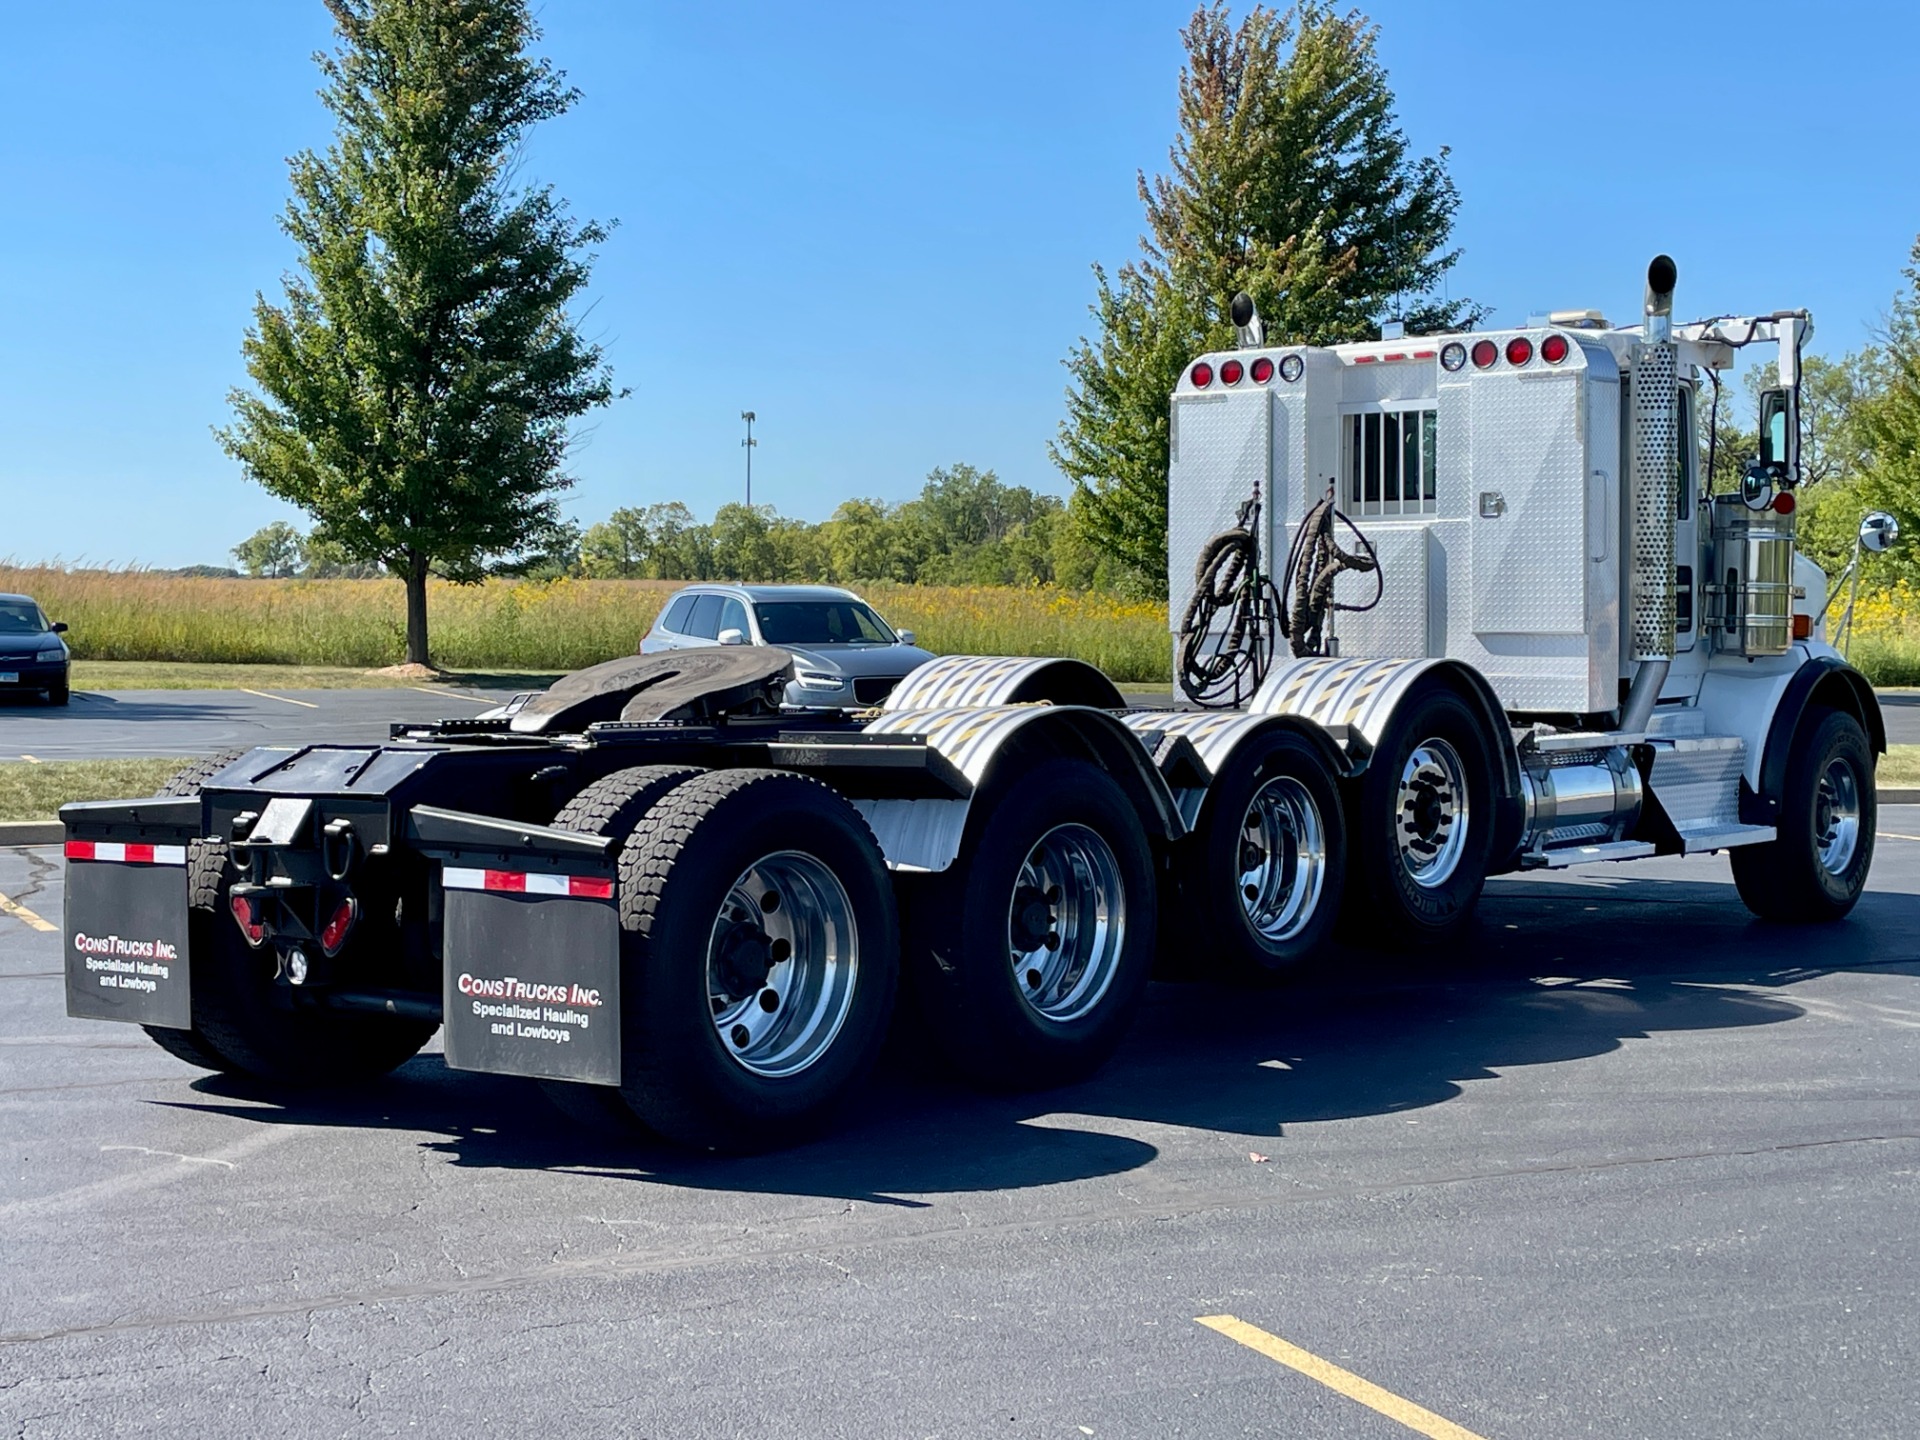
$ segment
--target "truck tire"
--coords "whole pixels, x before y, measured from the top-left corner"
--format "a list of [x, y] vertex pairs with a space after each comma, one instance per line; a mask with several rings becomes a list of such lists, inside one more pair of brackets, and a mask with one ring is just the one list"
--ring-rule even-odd
[[[237, 1068], [216, 1050], [197, 1027], [185, 1030], [158, 1026], [142, 1026], [145, 1033], [164, 1050], [188, 1064], [217, 1073], [228, 1073]], [[245, 754], [245, 750], [235, 750], [196, 760], [176, 772], [155, 793], [157, 797], [191, 797], [199, 794], [206, 780]], [[199, 945], [197, 931], [205, 929], [199, 908], [189, 904], [190, 944]], [[190, 865], [204, 841], [196, 840], [190, 846]], [[214, 903], [209, 895], [207, 904]]]
[[[563, 806], [550, 823], [554, 827], [595, 835], [630, 836], [642, 818], [661, 797], [687, 779], [707, 772], [692, 766], [657, 765], [631, 768], [607, 774], [584, 788]], [[618, 1087], [557, 1080], [539, 1080], [540, 1090], [557, 1109], [580, 1125], [596, 1131], [630, 1135], [643, 1132], [644, 1127]]]
[[618, 898], [622, 931], [623, 1096], [642, 1121], [665, 1138], [696, 1148], [746, 1152], [792, 1143], [815, 1131], [867, 1076], [886, 1036], [898, 983], [899, 937], [892, 887], [879, 849], [860, 814], [842, 796], [817, 780], [785, 772], [740, 768], [696, 776], [671, 789], [640, 821], [620, 854]]
[[437, 1022], [382, 1015], [323, 1010], [287, 1001], [274, 980], [275, 959], [270, 952], [250, 949], [227, 914], [227, 892], [233, 880], [226, 842], [205, 839], [189, 852], [192, 1013], [196, 1032], [228, 1072], [242, 1072], [272, 1084], [297, 1088], [343, 1086], [373, 1080], [412, 1058], [439, 1028]]
[[1349, 819], [1355, 870], [1362, 882], [1350, 891], [1349, 922], [1356, 935], [1393, 946], [1418, 947], [1453, 940], [1468, 928], [1491, 864], [1495, 814], [1495, 758], [1491, 738], [1469, 702], [1445, 685], [1429, 681], [1416, 687], [1395, 710], [1357, 788], [1357, 804]]
[[1809, 711], [1802, 720], [1790, 755], [1774, 841], [1731, 849], [1730, 859], [1737, 890], [1751, 912], [1762, 919], [1784, 922], [1836, 921], [1851, 911], [1864, 888], [1873, 858], [1877, 817], [1873, 751], [1857, 718], [1844, 712], [1821, 707]]
[[1041, 1089], [1082, 1079], [1102, 1066], [1119, 1046], [1143, 995], [1154, 960], [1157, 899], [1151, 851], [1133, 806], [1111, 776], [1085, 760], [1054, 757], [1023, 771], [1005, 790], [976, 799], [985, 821], [954, 866], [919, 885], [910, 919], [914, 992], [922, 1028], [955, 1070], [976, 1084], [995, 1089]]
[[1271, 983], [1295, 975], [1326, 952], [1347, 882], [1347, 831], [1335, 778], [1311, 744], [1297, 735], [1276, 731], [1239, 746], [1211, 784], [1194, 834], [1175, 866], [1176, 914], [1162, 914], [1162, 950], [1198, 958], [1201, 970], [1241, 983]]

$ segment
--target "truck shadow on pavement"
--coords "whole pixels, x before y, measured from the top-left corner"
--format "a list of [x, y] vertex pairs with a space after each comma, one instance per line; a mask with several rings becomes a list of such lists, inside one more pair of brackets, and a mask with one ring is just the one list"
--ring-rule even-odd
[[1786, 994], [1797, 981], [1862, 965], [1920, 976], [1920, 948], [1910, 924], [1911, 896], [1870, 892], [1849, 923], [1788, 931], [1750, 921], [1725, 883], [1495, 881], [1467, 944], [1407, 960], [1346, 951], [1313, 983], [1255, 992], [1207, 983], [1158, 984], [1119, 1057], [1091, 1082], [1033, 1095], [985, 1096], [962, 1090], [900, 1057], [914, 1047], [898, 1045], [835, 1134], [788, 1151], [748, 1158], [696, 1156], [645, 1137], [601, 1134], [560, 1116], [530, 1082], [448, 1071], [437, 1056], [421, 1056], [369, 1091], [323, 1098], [270, 1095], [223, 1076], [197, 1082], [211, 1109], [268, 1122], [423, 1132], [422, 1144], [463, 1166], [582, 1173], [688, 1188], [821, 1196], [917, 1208], [940, 1194], [1042, 1186], [1137, 1171], [1160, 1153], [1152, 1142], [1103, 1127], [1145, 1123], [1234, 1136], [1234, 1151], [1280, 1146], [1290, 1125], [1399, 1113], [1447, 1103], [1470, 1081], [1526, 1086], [1517, 1068], [1592, 1058], [1664, 1033], [1778, 1024], [1806, 1013]]

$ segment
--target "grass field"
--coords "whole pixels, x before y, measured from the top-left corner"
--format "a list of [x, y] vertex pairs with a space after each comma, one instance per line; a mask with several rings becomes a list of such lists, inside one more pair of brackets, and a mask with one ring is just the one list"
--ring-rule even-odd
[[438, 684], [474, 686], [506, 690], [543, 688], [564, 671], [447, 671], [437, 682], [356, 668], [294, 665], [190, 663], [158, 661], [75, 660], [71, 685], [77, 691], [156, 689], [245, 689], [268, 690], [400, 688], [434, 689]]
[[[401, 584], [393, 580], [262, 581], [186, 578], [139, 571], [64, 571], [52, 568], [0, 567], [0, 590], [30, 593], [57, 619], [67, 622], [75, 658], [90, 662], [296, 665], [317, 670], [367, 670], [394, 664], [403, 654], [404, 604]], [[1064, 654], [1088, 660], [1123, 682], [1167, 682], [1170, 646], [1163, 605], [1047, 589], [873, 585], [862, 591], [896, 626], [913, 630], [921, 642], [939, 653]], [[429, 602], [433, 658], [449, 671], [564, 671], [633, 652], [665, 599], [681, 582], [564, 580], [546, 584], [495, 580], [473, 587], [433, 582]], [[92, 678], [94, 688], [120, 688]]]

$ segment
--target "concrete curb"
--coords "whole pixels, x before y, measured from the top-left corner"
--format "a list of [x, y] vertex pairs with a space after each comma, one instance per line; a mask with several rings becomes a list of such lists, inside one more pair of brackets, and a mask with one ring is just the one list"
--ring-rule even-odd
[[[61, 844], [64, 839], [64, 827], [56, 821], [0, 822], [0, 848]], [[1920, 804], [1920, 787], [1878, 788], [1877, 797], [1879, 805]]]
[[64, 839], [64, 827], [58, 820], [47, 821], [0, 822], [0, 847], [15, 847], [61, 843]]

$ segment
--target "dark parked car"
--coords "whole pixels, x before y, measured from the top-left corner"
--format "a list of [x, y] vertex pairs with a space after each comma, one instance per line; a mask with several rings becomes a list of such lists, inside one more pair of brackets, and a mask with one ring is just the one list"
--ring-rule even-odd
[[52, 705], [66, 705], [69, 700], [70, 655], [61, 635], [68, 629], [64, 623], [51, 622], [33, 598], [16, 594], [0, 594], [0, 695], [22, 690], [42, 690]]
[[912, 631], [896, 632], [853, 592], [832, 586], [696, 584], [674, 595], [641, 643], [640, 654], [714, 645], [769, 645], [787, 650], [796, 657], [793, 681], [787, 686], [785, 705], [798, 708], [840, 708], [878, 704], [909, 671], [933, 659], [932, 654], [915, 646]]

